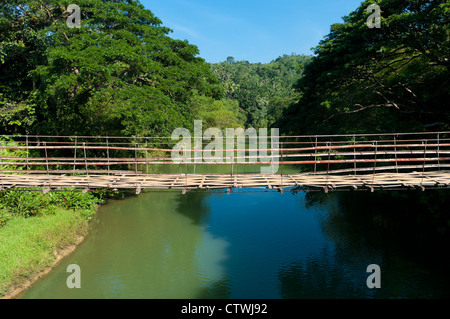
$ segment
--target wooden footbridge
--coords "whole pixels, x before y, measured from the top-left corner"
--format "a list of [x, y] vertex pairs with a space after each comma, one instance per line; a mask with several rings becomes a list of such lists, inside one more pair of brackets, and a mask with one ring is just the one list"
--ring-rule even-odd
[[[92, 190], [124, 190], [136, 192], [174, 189], [184, 192], [195, 190], [223, 190], [231, 192], [241, 189], [282, 191], [299, 190], [322, 190], [326, 192], [342, 190], [420, 190], [450, 188], [450, 132], [408, 133], [373, 135], [276, 136], [268, 138], [268, 143], [250, 143], [238, 144], [234, 138], [212, 145], [210, 140], [193, 138], [185, 143], [181, 153], [179, 141], [164, 137], [106, 137], [0, 136], [0, 190], [41, 190], [45, 193], [54, 190], [76, 189], [85, 192]], [[174, 153], [178, 159], [174, 161]]]

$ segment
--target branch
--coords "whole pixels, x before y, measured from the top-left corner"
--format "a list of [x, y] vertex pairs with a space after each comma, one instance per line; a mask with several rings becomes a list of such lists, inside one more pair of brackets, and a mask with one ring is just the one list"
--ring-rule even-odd
[[363, 106], [360, 104], [355, 104], [355, 106], [359, 106], [360, 108], [356, 110], [350, 111], [342, 112], [335, 114], [334, 114], [322, 122], [326, 122], [330, 120], [334, 117], [339, 115], [343, 115], [352, 114], [358, 113], [370, 108], [381, 107], [394, 107], [398, 109], [398, 105], [394, 103], [388, 103], [386, 104], [375, 104], [364, 106]]

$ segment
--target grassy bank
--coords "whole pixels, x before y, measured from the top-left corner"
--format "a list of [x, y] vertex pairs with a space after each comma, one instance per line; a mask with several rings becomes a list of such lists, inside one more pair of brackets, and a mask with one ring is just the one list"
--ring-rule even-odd
[[91, 193], [85, 194], [68, 190], [67, 191], [44, 194], [40, 192], [9, 191], [0, 193], [0, 297], [5, 297], [13, 290], [21, 287], [29, 282], [40, 273], [52, 266], [65, 249], [76, 244], [80, 238], [87, 234], [89, 221], [98, 206], [102, 202], [102, 198]]

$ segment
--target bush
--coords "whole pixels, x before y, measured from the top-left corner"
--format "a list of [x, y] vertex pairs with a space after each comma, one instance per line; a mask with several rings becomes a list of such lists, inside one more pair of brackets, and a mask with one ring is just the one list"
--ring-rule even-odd
[[101, 196], [91, 193], [84, 194], [72, 189], [67, 189], [62, 191], [50, 192], [44, 195], [40, 190], [26, 189], [22, 189], [18, 190], [11, 190], [3, 192], [0, 192], [0, 211], [4, 212], [1, 216], [8, 214], [10, 216], [14, 215], [26, 217], [26, 218], [38, 215], [52, 215], [54, 211], [54, 208], [59, 207], [67, 209], [83, 211], [83, 216], [90, 218], [93, 214], [97, 206], [101, 201]]
[[19, 215], [25, 217], [29, 217], [37, 214], [41, 209], [46, 207], [49, 203], [48, 198], [41, 193], [35, 191], [27, 190], [19, 190], [15, 191], [12, 190], [1, 193], [0, 198], [0, 202], [2, 206], [7, 208], [10, 214], [15, 215]]
[[10, 219], [11, 215], [8, 211], [8, 208], [4, 208], [0, 207], [0, 228], [6, 226], [8, 220]]

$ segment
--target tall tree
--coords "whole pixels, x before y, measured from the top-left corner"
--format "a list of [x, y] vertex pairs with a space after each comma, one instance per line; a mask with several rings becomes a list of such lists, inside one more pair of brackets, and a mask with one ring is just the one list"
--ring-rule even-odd
[[232, 57], [228, 57], [226, 62], [214, 64], [212, 67], [213, 72], [221, 81], [227, 98], [237, 100], [241, 109], [243, 109], [247, 118], [246, 126], [256, 127], [254, 128], [272, 126], [278, 119], [282, 113], [282, 110], [299, 97], [293, 86], [298, 79], [302, 74], [304, 65], [309, 62], [310, 57], [302, 55], [292, 54], [280, 57], [268, 64], [254, 63], [250, 63], [247, 61], [237, 61]]
[[[363, 2], [358, 9], [346, 16], [343, 23], [332, 25], [331, 31], [315, 49], [315, 56], [311, 64], [306, 67], [304, 77], [299, 80], [297, 87], [302, 96], [298, 103], [288, 109], [279, 125], [287, 132], [304, 133], [388, 132], [399, 131], [448, 129], [450, 124], [450, 75], [449, 71], [450, 41], [449, 19], [450, 15], [450, 0], [372, 0]], [[375, 3], [381, 7], [381, 28], [368, 28], [367, 21], [370, 14], [367, 10], [368, 6]]]
[[167, 135], [176, 127], [192, 125], [189, 103], [194, 90], [205, 96], [219, 98], [222, 94], [219, 82], [212, 74], [207, 63], [198, 56], [198, 48], [186, 41], [174, 40], [168, 36], [171, 30], [163, 26], [161, 21], [136, 0], [80, 0], [76, 2], [81, 10], [81, 28], [71, 28], [67, 25], [69, 0], [14, 0], [0, 6], [0, 66], [0, 117], [3, 132], [14, 132], [42, 134], [93, 135], [120, 134], [133, 135]]

